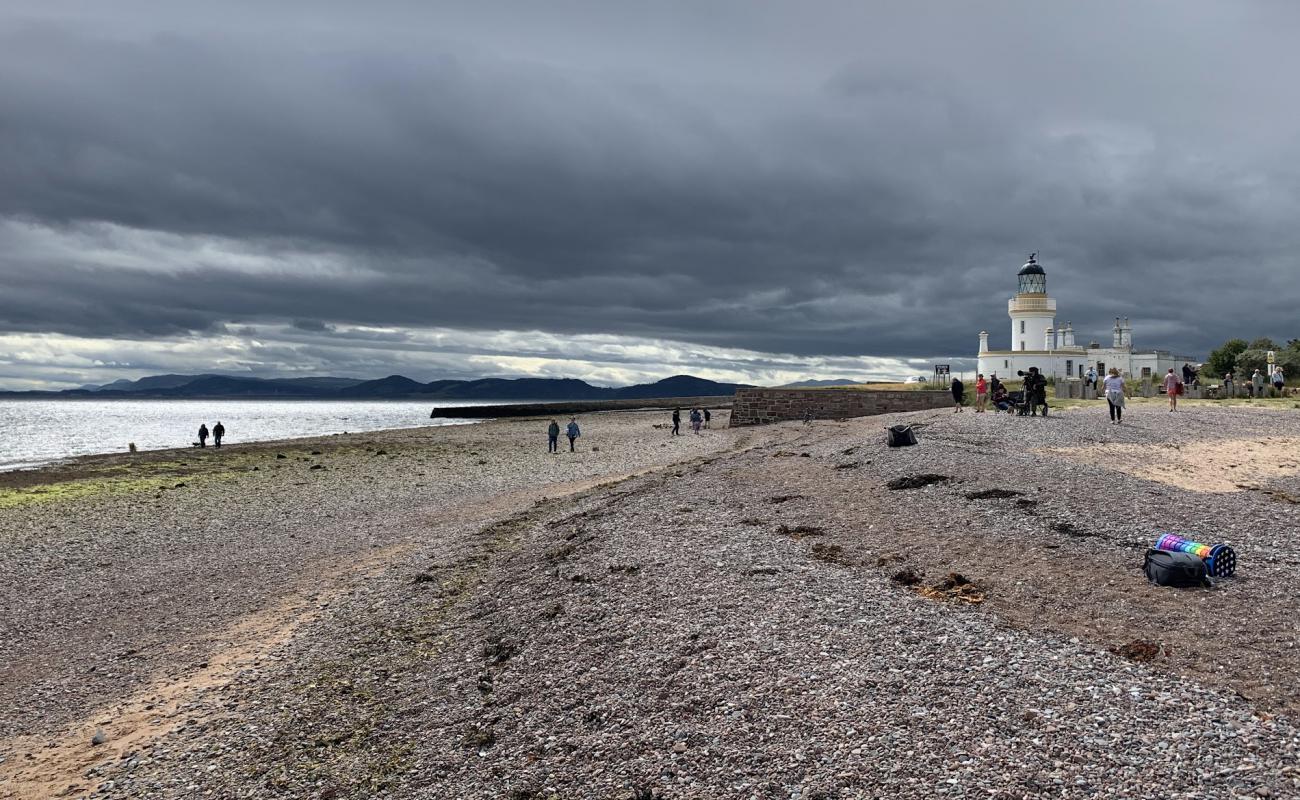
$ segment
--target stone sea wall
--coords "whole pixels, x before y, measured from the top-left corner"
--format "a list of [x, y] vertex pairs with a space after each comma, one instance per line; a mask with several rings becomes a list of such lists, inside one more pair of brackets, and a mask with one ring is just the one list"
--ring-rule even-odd
[[737, 390], [732, 408], [730, 426], [759, 425], [785, 420], [800, 420], [809, 415], [814, 419], [834, 419], [900, 412], [945, 408], [952, 405], [952, 395], [946, 391], [868, 391], [825, 389], [771, 389], [755, 388]]
[[690, 397], [546, 402], [482, 406], [450, 406], [434, 407], [430, 417], [483, 419], [513, 417], [548, 416], [563, 416], [575, 414], [610, 411], [630, 411], [681, 408], [684, 424], [691, 408], [727, 409], [732, 403], [732, 396], [696, 396]]

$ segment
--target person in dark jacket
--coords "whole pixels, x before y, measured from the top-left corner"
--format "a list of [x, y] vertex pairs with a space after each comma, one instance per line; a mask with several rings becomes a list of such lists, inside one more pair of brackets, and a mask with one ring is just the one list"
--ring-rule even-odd
[[1037, 367], [1030, 367], [1028, 372], [1023, 375], [1024, 402], [1029, 406], [1031, 416], [1038, 416], [1038, 409], [1041, 405], [1043, 411], [1043, 416], [1048, 416], [1046, 393], [1046, 378], [1039, 371]]
[[225, 433], [225, 428], [219, 420], [211, 430], [214, 441], [215, 448], [220, 448], [222, 444], [222, 439]]
[[560, 427], [556, 421], [552, 419], [549, 424], [547, 431], [548, 437], [548, 453], [558, 453], [558, 438], [560, 434]]
[[680, 408], [675, 408], [672, 415], [672, 435], [676, 436], [680, 435], [681, 412]]
[[955, 413], [961, 412], [964, 395], [964, 383], [958, 378], [951, 379], [950, 387], [955, 405]]
[[570, 446], [570, 452], [575, 452], [575, 441], [581, 435], [579, 426], [575, 418], [571, 418], [571, 420], [567, 426], [567, 436]]
[[199, 445], [201, 447], [206, 447], [206, 441], [209, 435], [208, 429], [205, 423], [201, 423], [200, 427], [198, 431]]
[[703, 418], [704, 422], [703, 427], [708, 430], [710, 424], [711, 418], [711, 414], [709, 408], [703, 408]]

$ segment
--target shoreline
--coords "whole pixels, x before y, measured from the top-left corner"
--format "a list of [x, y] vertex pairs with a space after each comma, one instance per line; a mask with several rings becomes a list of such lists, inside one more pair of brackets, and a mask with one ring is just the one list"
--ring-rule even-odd
[[[666, 403], [697, 403], [710, 400], [710, 408], [719, 409], [730, 403], [730, 397], [637, 399], [635, 400], [530, 402], [488, 400], [482, 401], [457, 401], [471, 404], [445, 408], [453, 413], [442, 416], [436, 406], [427, 418], [422, 411], [429, 406], [424, 399], [363, 399], [257, 398], [251, 402], [291, 400], [295, 403], [335, 403], [341, 406], [353, 406], [366, 403], [421, 406], [421, 413], [409, 419], [410, 424], [396, 424], [380, 427], [242, 440], [227, 439], [226, 448], [244, 445], [294, 441], [304, 439], [380, 431], [438, 427], [478, 423], [507, 417], [529, 417], [550, 414], [591, 414], [609, 411], [653, 411], [672, 407]], [[118, 449], [54, 456], [6, 463], [0, 462], [0, 489], [9, 484], [3, 476], [17, 472], [27, 472], [66, 465], [74, 466], [78, 460], [130, 454], [124, 446]], [[219, 403], [223, 402], [240, 403], [247, 401], [242, 398], [221, 398], [213, 400], [198, 398], [169, 398], [161, 400], [138, 398], [66, 398], [71, 402], [95, 402], [108, 399], [129, 402]], [[136, 453], [183, 452], [200, 448], [181, 446], [143, 447]], [[494, 414], [488, 409], [500, 409], [502, 413]]]
[[65, 471], [74, 477], [59, 476], [58, 480], [72, 480], [78, 474], [78, 467], [95, 467], [101, 462], [110, 463], [138, 461], [144, 463], [161, 458], [210, 450], [232, 452], [277, 445], [292, 446], [302, 443], [316, 443], [342, 436], [365, 435], [393, 431], [433, 429], [491, 422], [493, 418], [481, 419], [452, 420], [439, 424], [430, 424], [426, 421], [418, 425], [388, 427], [357, 431], [349, 431], [282, 438], [230, 441], [217, 448], [210, 444], [204, 448], [196, 446], [140, 449], [135, 452], [114, 451], [69, 455], [23, 467], [0, 466], [0, 490], [16, 484], [28, 485], [42, 481], [10, 477], [16, 474], [28, 475], [45, 471], [58, 472]]

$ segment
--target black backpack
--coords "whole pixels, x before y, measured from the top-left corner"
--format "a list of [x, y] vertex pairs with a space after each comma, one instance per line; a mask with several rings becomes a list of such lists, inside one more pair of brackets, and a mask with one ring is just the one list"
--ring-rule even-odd
[[1203, 560], [1195, 555], [1188, 553], [1149, 549], [1146, 553], [1143, 570], [1149, 581], [1159, 586], [1184, 587], [1207, 587], [1211, 585], [1208, 576], [1207, 569]]
[[887, 428], [887, 445], [890, 447], [900, 447], [916, 445], [917, 439], [911, 425], [898, 425]]

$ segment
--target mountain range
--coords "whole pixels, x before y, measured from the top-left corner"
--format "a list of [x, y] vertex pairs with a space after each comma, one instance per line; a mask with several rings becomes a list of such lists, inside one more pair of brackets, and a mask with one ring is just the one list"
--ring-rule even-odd
[[113, 398], [370, 399], [509, 400], [609, 400], [732, 395], [741, 384], [722, 383], [687, 375], [674, 376], [653, 383], [614, 388], [594, 386], [578, 379], [524, 378], [517, 379], [437, 380], [425, 384], [397, 374], [374, 380], [327, 377], [279, 378], [265, 379], [214, 374], [184, 375], [169, 374], [53, 392], [0, 392], [0, 396], [71, 398]]

